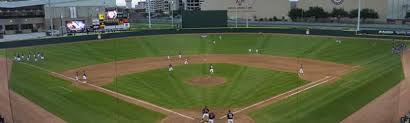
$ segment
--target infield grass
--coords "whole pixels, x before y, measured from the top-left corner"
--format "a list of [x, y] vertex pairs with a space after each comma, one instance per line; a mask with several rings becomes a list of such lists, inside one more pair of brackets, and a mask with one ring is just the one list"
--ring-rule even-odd
[[[105, 63], [120, 60], [157, 56], [177, 55], [180, 50], [184, 55], [203, 54], [248, 54], [248, 48], [259, 48], [262, 53], [267, 55], [308, 58], [358, 66], [360, 69], [350, 74], [344, 76], [338, 81], [316, 87], [306, 92], [268, 106], [251, 114], [257, 123], [282, 122], [321, 122], [326, 123], [339, 122], [398, 83], [403, 77], [400, 59], [398, 55], [391, 54], [391, 42], [374, 39], [343, 39], [341, 44], [335, 42], [336, 37], [321, 37], [298, 35], [252, 34], [225, 34], [220, 42], [218, 33], [202, 39], [197, 33], [192, 35], [169, 35], [134, 37], [101, 41], [50, 45], [10, 49], [8, 53], [8, 57], [17, 52], [40, 51], [44, 52], [46, 56], [46, 61], [31, 64], [55, 71], [62, 71], [94, 64]], [[130, 82], [136, 80], [143, 80], [140, 78], [125, 77], [118, 80], [131, 83], [130, 87], [151, 87], [139, 89], [153, 92], [145, 93], [149, 101], [169, 107], [194, 107], [204, 104], [219, 106], [234, 106], [245, 105], [251, 101], [245, 100], [243, 102], [214, 100], [210, 97], [222, 98], [213, 93], [191, 94], [180, 94], [185, 91], [190, 92], [189, 90], [176, 90], [170, 94], [163, 94], [163, 86], [144, 85], [138, 86], [144, 81]], [[52, 105], [55, 100], [51, 98], [43, 98], [39, 96], [37, 90], [47, 89], [55, 81], [62, 82], [64, 81], [48, 75], [40, 76], [36, 73], [24, 75], [19, 75], [31, 69], [27, 65], [16, 64], [13, 70], [11, 85], [13, 89], [27, 97], [34, 102], [43, 106]], [[176, 102], [160, 103], [158, 98], [170, 98], [175, 95], [178, 100], [184, 97], [193, 102], [186, 101], [180, 104]], [[168, 76], [160, 74], [162, 70], [158, 70], [158, 80], [172, 80], [176, 84], [164, 83], [175, 89], [182, 85]], [[61, 115], [59, 111], [70, 110], [52, 106], [45, 108], [64, 119], [71, 119], [70, 115]], [[82, 110], [92, 113], [97, 113], [107, 105], [96, 105], [91, 109], [86, 108]], [[90, 100], [98, 100], [94, 96], [87, 91], [78, 90], [79, 94], [89, 95]], [[47, 96], [60, 95], [56, 92], [48, 91], [40, 94]], [[188, 96], [200, 96], [206, 94], [208, 101], [199, 102], [205, 100]], [[49, 81], [41, 85], [31, 81], [42, 82], [44, 78]], [[65, 100], [70, 103], [82, 103], [77, 100]], [[251, 93], [242, 93], [244, 98], [253, 94]], [[23, 78], [30, 78], [30, 81], [17, 81]], [[217, 46], [211, 44], [211, 40], [216, 40]], [[263, 99], [260, 97], [249, 97], [249, 99]], [[262, 95], [274, 94], [269, 91], [262, 94]], [[238, 88], [242, 86], [250, 86], [237, 84]], [[29, 84], [37, 84], [32, 88]], [[141, 91], [137, 88], [131, 91]], [[131, 107], [124, 104], [124, 108]], [[78, 120], [89, 121], [84, 118]], [[116, 83], [120, 85], [121, 81]]]
[[202, 77], [211, 76], [208, 72], [209, 64], [194, 64], [190, 65], [177, 66], [173, 72], [169, 72], [167, 68], [128, 75], [122, 77], [118, 77], [118, 80], [104, 87], [114, 91], [115, 91], [164, 106], [175, 109], [184, 109], [201, 108], [204, 106], [208, 106], [212, 108], [223, 108], [244, 106], [252, 104], [270, 97], [287, 91], [307, 83], [306, 81], [302, 80], [294, 73], [278, 72], [266, 69], [261, 69], [229, 64], [212, 64], [215, 68], [215, 73], [213, 76], [217, 76], [225, 78], [226, 82], [225, 84], [210, 87], [188, 84], [189, 79], [196, 77]]

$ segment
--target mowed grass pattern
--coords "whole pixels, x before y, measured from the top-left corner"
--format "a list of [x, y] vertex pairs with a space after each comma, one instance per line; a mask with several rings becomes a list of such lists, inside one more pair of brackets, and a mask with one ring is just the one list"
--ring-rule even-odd
[[141, 99], [170, 108], [177, 109], [201, 108], [204, 106], [208, 106], [212, 108], [230, 108], [248, 105], [287, 91], [307, 83], [306, 81], [302, 80], [294, 73], [278, 72], [265, 69], [252, 68], [248, 67], [229, 64], [212, 64], [215, 68], [215, 72], [214, 76], [224, 77], [226, 81], [224, 84], [215, 86], [208, 87], [197, 85], [188, 84], [189, 79], [196, 77], [202, 77], [211, 76], [208, 71], [209, 64], [194, 64], [175, 67], [175, 71], [169, 72], [167, 68], [129, 75], [122, 77], [118, 77], [116, 81], [104, 87], [112, 90]]
[[[17, 52], [41, 51], [46, 54], [46, 61], [32, 64], [55, 71], [62, 71], [94, 64], [110, 62], [117, 60], [121, 60], [157, 56], [177, 55], [180, 50], [184, 55], [203, 54], [248, 54], [248, 48], [258, 48], [264, 54], [269, 55], [307, 58], [328, 61], [356, 66], [360, 66], [360, 70], [354, 72], [341, 78], [336, 82], [324, 85], [314, 88], [307, 92], [279, 102], [268, 107], [251, 114], [257, 123], [282, 122], [334, 122], [339, 122], [360, 108], [398, 83], [403, 77], [400, 60], [400, 56], [391, 54], [391, 41], [380, 41], [376, 39], [352, 39], [354, 38], [342, 39], [341, 45], [334, 41], [339, 38], [296, 35], [256, 34], [224, 34], [219, 41], [219, 34], [211, 35], [207, 38], [201, 38], [198, 33], [191, 35], [168, 35], [133, 37], [100, 41], [50, 45], [11, 49], [7, 52], [8, 58]], [[42, 99], [34, 99], [36, 91], [31, 91], [25, 88], [32, 88], [24, 84], [12, 84], [14, 90], [20, 89], [19, 93], [25, 91], [24, 96], [28, 97], [37, 104], [46, 104], [55, 100], [50, 98]], [[34, 81], [40, 81], [38, 77], [25, 76], [32, 80], [21, 82], [26, 83]], [[14, 75], [23, 71], [13, 71], [12, 77], [20, 77]], [[58, 93], [51, 92], [43, 94], [48, 95], [58, 95]], [[45, 89], [48, 87], [44, 86], [38, 86], [38, 89]], [[88, 112], [98, 112], [98, 107]], [[41, 76], [50, 79], [55, 79], [54, 77], [48, 76]], [[63, 119], [75, 118], [68, 115]], [[216, 45], [212, 45], [212, 40], [216, 40]], [[25, 67], [29, 67], [18, 64], [15, 66]], [[50, 111], [55, 112], [50, 106]], [[76, 103], [75, 99], [70, 103]], [[14, 78], [12, 83], [17, 82]]]
[[[58, 78], [53, 77], [45, 71], [43, 71], [25, 64], [18, 63], [13, 65], [13, 73], [11, 79], [11, 89], [30, 100], [36, 103], [40, 106], [66, 121], [72, 123], [154, 123], [165, 117], [164, 115], [121, 101], [115, 98], [95, 91], [79, 89], [77, 86]], [[19, 112], [14, 112], [15, 114], [19, 114]]]

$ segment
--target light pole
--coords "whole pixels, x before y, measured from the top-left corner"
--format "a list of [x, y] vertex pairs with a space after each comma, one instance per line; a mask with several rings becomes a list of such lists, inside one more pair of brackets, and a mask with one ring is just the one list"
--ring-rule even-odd
[[152, 28], [151, 21], [151, 0], [148, 0], [148, 16], [149, 26], [148, 24], [150, 30]]
[[357, 24], [356, 34], [358, 34], [360, 30], [360, 22], [361, 18], [360, 20], [361, 16], [361, 0], [358, 0], [358, 11]]
[[173, 15], [174, 8], [173, 10], [174, 6], [173, 8], [174, 4], [174, 0], [171, 0], [171, 8], [170, 6], [171, 10], [171, 14], [172, 24], [172, 28], [174, 28], [174, 13]]
[[[54, 30], [53, 21], [53, 17], [51, 16], [55, 16], [53, 15], [55, 14], [51, 15], [51, 0], [48, 0], [48, 11], [50, 12], [48, 12], [50, 19], [51, 34], [51, 36], [54, 36]], [[54, 14], [54, 11], [53, 12]]]
[[246, 7], [246, 27], [249, 28], [249, 2], [247, 2]]
[[235, 26], [237, 29], [238, 25], [238, 0], [235, 4], [235, 12], [236, 10], [235, 15], [235, 19], [236, 17], [235, 22]]

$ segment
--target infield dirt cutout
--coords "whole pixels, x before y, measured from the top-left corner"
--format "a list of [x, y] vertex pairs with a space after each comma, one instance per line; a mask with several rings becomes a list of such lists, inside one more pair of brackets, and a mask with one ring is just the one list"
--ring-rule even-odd
[[[254, 122], [247, 114], [257, 109], [262, 108], [274, 102], [294, 95], [319, 85], [332, 81], [345, 74], [353, 71], [355, 67], [349, 65], [339, 64], [323, 61], [299, 58], [273, 56], [261, 55], [238, 55], [208, 54], [206, 55], [201, 55], [185, 56], [181, 59], [174, 56], [168, 60], [166, 56], [162, 57], [148, 57], [144, 58], [119, 61], [108, 63], [93, 65], [74, 69], [60, 72], [58, 76], [73, 81], [76, 72], [86, 71], [88, 79], [85, 85], [98, 91], [114, 96], [127, 102], [141, 106], [167, 115], [167, 117], [160, 122], [165, 123], [192, 123], [197, 122], [200, 118], [200, 109], [168, 109], [137, 99], [100, 87], [98, 87], [112, 82], [115, 77], [162, 68], [167, 68], [171, 62], [174, 66], [183, 65], [185, 59], [188, 59], [190, 64], [213, 63], [223, 63], [234, 64], [258, 68], [270, 69], [271, 70], [288, 72], [293, 73], [297, 73], [302, 63], [303, 64], [304, 74], [301, 78], [310, 82], [302, 86], [293, 89], [279, 95], [272, 95], [273, 97], [246, 107], [235, 107], [235, 109], [231, 109], [235, 114], [235, 123], [252, 123]], [[206, 86], [205, 81], [212, 80], [212, 84], [221, 83], [223, 78], [214, 80], [205, 78], [193, 78], [191, 84]], [[222, 122], [226, 113], [229, 109], [211, 109], [211, 111], [216, 113], [217, 115], [218, 122]]]

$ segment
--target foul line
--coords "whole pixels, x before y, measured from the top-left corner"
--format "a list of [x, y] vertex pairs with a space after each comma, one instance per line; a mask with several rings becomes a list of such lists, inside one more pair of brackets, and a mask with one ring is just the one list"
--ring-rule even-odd
[[[154, 107], [167, 112], [178, 115], [185, 118], [189, 119], [194, 120], [194, 118], [187, 116], [177, 112], [173, 111], [169, 109], [164, 108], [148, 102], [141, 100], [125, 95], [109, 90], [92, 84], [86, 83], [84, 82], [86, 81], [79, 81], [81, 82], [97, 89], [111, 93], [125, 98], [130, 99], [137, 102]], [[34, 65], [22, 62], [20, 62], [20, 63], [31, 66], [32, 67], [48, 72], [65, 78], [71, 80], [75, 81], [75, 79], [64, 75], [62, 74], [51, 71], [44, 68], [39, 67]]]
[[[281, 94], [262, 101], [249, 106], [233, 112], [235, 114], [239, 113], [243, 111], [254, 107], [260, 105], [264, 103], [275, 99], [279, 99], [278, 101], [300, 93], [305, 91], [322, 84], [327, 82], [336, 78], [337, 77], [333, 77], [327, 76], [323, 78], [314, 82], [312, 82], [304, 86], [296, 88]], [[223, 116], [218, 119], [222, 119], [226, 117], [227, 116]], [[287, 95], [288, 96], [286, 96], [283, 95]], [[284, 97], [283, 97], [281, 96], [285, 96]], [[300, 90], [301, 89], [303, 90]]]

